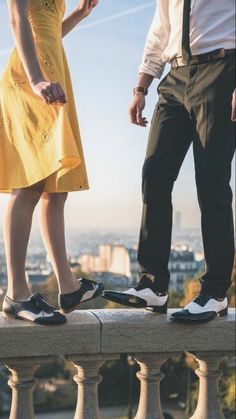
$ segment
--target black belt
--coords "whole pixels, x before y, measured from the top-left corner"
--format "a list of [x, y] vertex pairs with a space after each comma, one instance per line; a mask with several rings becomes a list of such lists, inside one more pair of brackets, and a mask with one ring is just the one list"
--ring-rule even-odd
[[[225, 57], [226, 55], [235, 54], [236, 50], [236, 49], [226, 49], [222, 48], [206, 53], [197, 55], [193, 55], [188, 65], [193, 65], [202, 63], [206, 63], [212, 60], [213, 60]], [[182, 57], [180, 56], [172, 59], [170, 63], [172, 68], [178, 68], [184, 66], [186, 66], [186, 63], [184, 63]]]

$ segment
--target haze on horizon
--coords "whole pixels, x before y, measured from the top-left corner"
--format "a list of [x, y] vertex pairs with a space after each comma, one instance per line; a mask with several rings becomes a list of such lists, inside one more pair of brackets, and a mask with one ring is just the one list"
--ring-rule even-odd
[[[137, 69], [141, 59], [146, 35], [155, 10], [155, 1], [149, 1], [144, 4], [142, 0], [100, 0], [100, 4], [89, 19], [65, 38], [64, 43], [71, 71], [88, 172], [90, 183], [90, 190], [85, 192], [71, 193], [66, 206], [66, 223], [68, 227], [85, 228], [105, 228], [138, 229], [141, 217], [141, 173], [149, 130], [129, 125], [127, 109], [132, 96], [132, 89], [136, 84]], [[200, 227], [200, 214], [197, 201], [192, 153], [191, 149], [186, 158], [175, 186], [173, 199], [174, 211], [181, 211], [183, 227]], [[0, 73], [6, 63], [12, 44], [12, 39], [8, 22], [6, 2], [1, 2], [0, 7], [1, 36], [0, 41]], [[154, 81], [147, 99], [146, 115], [150, 121], [157, 98], [156, 90], [157, 82]], [[3, 216], [8, 198], [5, 194], [0, 194], [0, 223], [2, 223]], [[68, 0], [67, 13], [77, 6], [78, 0]], [[235, 176], [232, 176], [232, 186], [235, 190]], [[37, 215], [33, 224], [37, 225]], [[233, 175], [236, 167], [233, 166]]]

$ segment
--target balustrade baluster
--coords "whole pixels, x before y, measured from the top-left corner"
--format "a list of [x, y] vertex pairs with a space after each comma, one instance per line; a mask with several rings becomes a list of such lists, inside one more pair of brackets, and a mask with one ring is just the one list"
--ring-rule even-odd
[[34, 377], [34, 374], [38, 367], [40, 366], [41, 360], [36, 358], [24, 358], [10, 359], [5, 362], [8, 369], [11, 373], [8, 383], [12, 390], [12, 398], [11, 409], [9, 419], [34, 419], [33, 392], [37, 381]]
[[77, 369], [77, 373], [74, 377], [75, 382], [78, 384], [78, 394], [76, 410], [75, 414], [74, 419], [101, 419], [99, 408], [98, 397], [98, 383], [102, 380], [102, 376], [98, 373], [100, 368], [104, 363], [106, 361], [119, 358], [119, 355], [101, 355], [92, 355], [70, 356], [66, 358], [72, 362]]
[[140, 398], [139, 403], [138, 410], [136, 414], [135, 419], [164, 419], [161, 406], [160, 395], [160, 383], [164, 375], [160, 370], [161, 367], [166, 361], [170, 356], [174, 356], [175, 354], [146, 353], [147, 354], [138, 354], [135, 358], [137, 362], [140, 366], [140, 371], [136, 374], [141, 383], [140, 392]]
[[199, 364], [199, 368], [195, 372], [199, 378], [199, 392], [198, 401], [195, 413], [193, 415], [190, 419], [224, 419], [223, 413], [220, 407], [218, 392], [218, 382], [221, 375], [221, 371], [219, 369], [219, 365], [223, 357], [222, 353], [216, 352], [202, 352], [194, 355], [195, 358]]

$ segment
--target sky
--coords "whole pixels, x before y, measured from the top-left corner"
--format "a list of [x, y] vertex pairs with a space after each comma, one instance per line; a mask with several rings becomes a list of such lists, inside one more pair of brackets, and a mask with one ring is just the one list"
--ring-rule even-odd
[[[147, 32], [154, 14], [156, 1], [138, 0], [100, 0], [99, 5], [88, 18], [64, 39], [64, 43], [70, 68], [77, 108], [90, 185], [90, 190], [69, 194], [65, 214], [67, 226], [75, 228], [139, 229], [142, 205], [141, 200], [141, 174], [149, 129], [131, 125], [128, 120], [128, 107], [132, 97], [132, 90], [135, 85]], [[190, 150], [183, 165], [174, 189], [173, 199], [174, 209], [182, 212], [182, 223], [184, 227], [200, 228], [200, 215], [196, 195], [192, 150]], [[0, 73], [5, 66], [13, 42], [8, 22], [6, 2], [0, 1]], [[145, 114], [149, 121], [158, 98], [156, 93], [157, 81], [153, 81], [147, 100]], [[9, 198], [0, 193], [0, 224]], [[67, 14], [78, 5], [79, 1], [67, 0]], [[36, 211], [34, 219], [34, 226], [38, 224]]]

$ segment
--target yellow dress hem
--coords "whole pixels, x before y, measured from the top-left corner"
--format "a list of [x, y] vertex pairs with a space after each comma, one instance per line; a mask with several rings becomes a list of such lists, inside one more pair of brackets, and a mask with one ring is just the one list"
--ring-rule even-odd
[[[11, 189], [5, 189], [0, 187], [0, 193], [10, 194], [14, 189], [23, 189], [28, 188], [44, 180], [49, 180], [50, 177], [58, 172], [62, 169], [65, 169], [67, 173], [68, 172], [72, 170], [81, 164], [81, 159], [77, 156], [67, 156], [65, 157], [60, 159], [58, 165], [58, 167], [46, 175], [42, 177], [31, 183], [19, 185]], [[43, 192], [54, 193], [77, 192], [79, 191], [88, 190], [89, 186], [88, 182], [84, 181], [77, 185], [68, 187], [66, 188], [58, 188], [58, 186], [56, 190], [48, 188], [47, 187], [47, 181], [45, 184], [45, 189], [43, 189]], [[73, 159], [77, 161], [77, 163], [68, 167], [65, 163], [66, 163], [66, 160], [70, 160], [70, 162], [72, 158]]]

